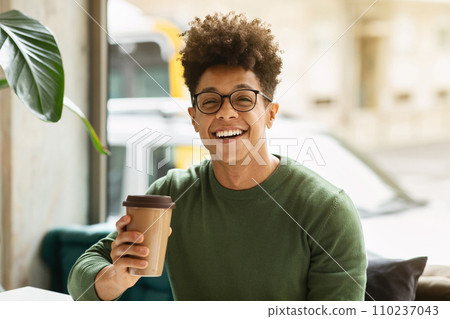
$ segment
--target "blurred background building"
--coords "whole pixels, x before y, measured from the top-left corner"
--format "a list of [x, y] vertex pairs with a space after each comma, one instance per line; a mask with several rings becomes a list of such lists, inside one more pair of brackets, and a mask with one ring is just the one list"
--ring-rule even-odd
[[[258, 17], [270, 24], [283, 52], [284, 66], [280, 84], [276, 95], [283, 112], [325, 122], [340, 135], [361, 149], [371, 151], [375, 149], [407, 146], [445, 141], [450, 138], [450, 1], [382, 0], [325, 0], [311, 1], [285, 0], [277, 2], [245, 1], [232, 0], [224, 2], [200, 0], [193, 2], [174, 0], [163, 1], [127, 0], [151, 19], [166, 19], [182, 30], [187, 29], [187, 23], [195, 16], [202, 17], [208, 13], [235, 11], [244, 13], [251, 18]], [[122, 0], [111, 0], [110, 5]]]

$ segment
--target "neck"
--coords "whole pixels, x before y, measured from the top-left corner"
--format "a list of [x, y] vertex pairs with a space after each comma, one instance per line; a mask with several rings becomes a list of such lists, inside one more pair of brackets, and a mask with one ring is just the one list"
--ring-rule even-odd
[[245, 160], [235, 164], [236, 165], [231, 165], [225, 162], [217, 160], [213, 160], [212, 163], [215, 176], [221, 185], [229, 189], [240, 190], [252, 188], [266, 180], [276, 169], [279, 163], [279, 159], [273, 155], [272, 155], [267, 152], [262, 157], [265, 162], [257, 161], [252, 158], [250, 162], [246, 164]]

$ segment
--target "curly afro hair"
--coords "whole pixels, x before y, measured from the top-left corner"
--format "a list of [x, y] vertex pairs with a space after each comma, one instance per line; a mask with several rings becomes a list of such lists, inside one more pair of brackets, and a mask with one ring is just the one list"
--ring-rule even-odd
[[271, 98], [279, 81], [277, 78], [281, 71], [282, 61], [278, 54], [280, 51], [269, 26], [265, 25], [260, 19], [255, 19], [249, 22], [243, 14], [236, 15], [233, 11], [225, 15], [221, 14], [207, 15], [203, 21], [197, 17], [190, 24], [191, 28], [180, 35], [185, 38], [185, 47], [180, 51], [182, 64], [184, 68], [184, 78], [191, 94], [194, 95], [200, 78], [207, 68], [217, 65], [240, 66], [247, 70], [253, 71], [259, 80], [262, 90]]

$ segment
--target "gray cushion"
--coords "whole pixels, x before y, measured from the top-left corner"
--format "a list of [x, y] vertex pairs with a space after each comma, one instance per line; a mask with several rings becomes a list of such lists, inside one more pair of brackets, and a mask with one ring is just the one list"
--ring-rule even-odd
[[415, 300], [415, 295], [419, 277], [423, 272], [427, 261], [427, 257], [419, 257], [408, 260], [392, 259], [369, 259], [367, 273], [367, 281], [365, 301], [408, 301]]

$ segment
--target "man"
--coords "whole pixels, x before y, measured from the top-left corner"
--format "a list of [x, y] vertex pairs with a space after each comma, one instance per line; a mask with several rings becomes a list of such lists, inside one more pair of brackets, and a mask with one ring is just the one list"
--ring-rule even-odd
[[[177, 204], [172, 219], [173, 232], [169, 239], [166, 260], [166, 265], [175, 300], [364, 300], [366, 259], [361, 228], [357, 212], [346, 194], [311, 171], [290, 159], [270, 154], [265, 143], [265, 129], [271, 127], [279, 107], [272, 99], [281, 69], [278, 45], [274, 41], [269, 28], [258, 19], [248, 22], [244, 16], [231, 13], [225, 16], [217, 14], [194, 20], [189, 31], [185, 32], [186, 45], [181, 53], [185, 79], [192, 97], [192, 107], [188, 109], [194, 127], [213, 158], [187, 170], [170, 170], [168, 174], [151, 185], [147, 194], [170, 195]], [[74, 298], [110, 300], [116, 299], [140, 278], [128, 273], [128, 267], [145, 268], [147, 262], [132, 257], [147, 255], [148, 249], [138, 245], [129, 245], [142, 234], [124, 230], [131, 218], [124, 215], [116, 224], [117, 230], [88, 250], [74, 265], [69, 278], [69, 290]]]

